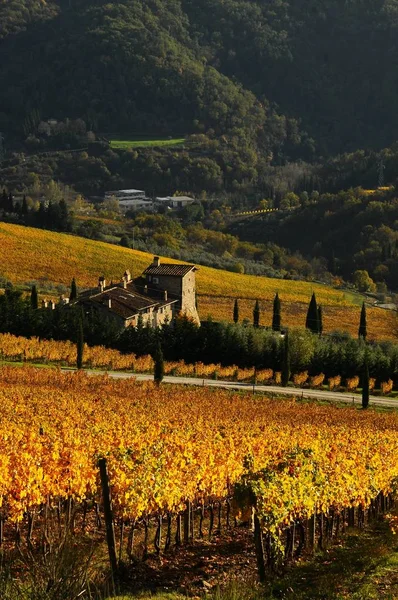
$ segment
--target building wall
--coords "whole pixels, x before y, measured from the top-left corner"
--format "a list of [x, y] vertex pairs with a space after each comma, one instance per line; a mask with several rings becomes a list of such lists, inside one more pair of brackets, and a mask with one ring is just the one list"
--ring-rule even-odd
[[[152, 327], [160, 327], [167, 323], [171, 322], [173, 319], [173, 305], [167, 305], [156, 309], [150, 308], [148, 312], [143, 312], [141, 313], [144, 326], [150, 325]], [[136, 327], [138, 324], [138, 314], [133, 317], [125, 322], [125, 327], [131, 326]]]
[[193, 319], [199, 324], [200, 322], [199, 316], [196, 307], [196, 282], [195, 271], [191, 270], [182, 280], [182, 294], [181, 311]]
[[158, 275], [160, 276], [152, 276], [151, 282], [148, 281], [148, 286], [152, 285], [168, 291], [168, 293], [172, 294], [180, 298], [180, 299], [176, 306], [177, 310], [178, 310], [195, 320], [196, 323], [200, 324], [199, 316], [196, 307], [196, 284], [195, 271], [193, 270], [183, 277]]

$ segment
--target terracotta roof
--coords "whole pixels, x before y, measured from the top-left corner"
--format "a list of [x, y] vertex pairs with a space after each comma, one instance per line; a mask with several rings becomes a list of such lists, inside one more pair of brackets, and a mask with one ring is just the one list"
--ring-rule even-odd
[[191, 271], [197, 268], [193, 265], [188, 265], [165, 263], [158, 266], [152, 265], [145, 269], [144, 274], [154, 275], [158, 275], [173, 276], [182, 277]]
[[[79, 299], [82, 303], [90, 305], [92, 303], [96, 304], [108, 309], [111, 312], [121, 317], [126, 320], [138, 314], [139, 312], [151, 307], [155, 308], [165, 306], [177, 301], [173, 299], [166, 300], [153, 298], [150, 294], [146, 295], [139, 294], [132, 287], [128, 286], [131, 289], [124, 289], [123, 285], [119, 284], [111, 288], [106, 288], [103, 293], [96, 290], [91, 290], [91, 294], [82, 296], [80, 294]], [[111, 306], [108, 305], [110, 299]]]

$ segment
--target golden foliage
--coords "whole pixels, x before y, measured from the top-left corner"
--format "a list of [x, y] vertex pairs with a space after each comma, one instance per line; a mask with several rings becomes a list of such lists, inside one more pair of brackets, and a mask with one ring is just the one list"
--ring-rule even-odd
[[310, 379], [310, 387], [313, 388], [317, 388], [321, 387], [324, 381], [325, 377], [324, 373], [320, 373], [319, 375], [313, 376]]
[[341, 377], [342, 376], [338, 375], [328, 379], [329, 389], [331, 391], [332, 391], [339, 388], [341, 384]]
[[248, 469], [269, 471], [270, 475], [263, 483], [258, 503], [260, 513], [278, 526], [290, 520], [328, 509], [368, 504], [379, 491], [390, 492], [392, 482], [398, 475], [398, 415], [311, 404], [301, 405], [294, 401], [232, 394], [227, 391], [171, 386], [156, 387], [152, 382], [139, 383], [133, 380], [113, 380], [106, 376], [89, 377], [82, 372], [64, 374], [53, 369], [43, 369], [6, 367], [0, 370], [0, 401], [2, 408], [0, 427], [0, 504], [9, 521], [20, 521], [25, 513], [48, 502], [53, 504], [71, 497], [76, 501], [99, 499], [97, 459], [102, 456], [107, 457], [116, 515], [136, 519], [149, 514], [180, 511], [187, 500], [199, 502], [225, 498]]
[[305, 372], [299, 373], [294, 375], [293, 378], [294, 385], [298, 386], [299, 387], [303, 386], [307, 381], [308, 379], [308, 371], [303, 371]]
[[359, 384], [359, 377], [357, 376], [355, 376], [351, 378], [347, 378], [346, 383], [347, 392], [348, 391], [355, 391], [357, 388]]
[[392, 392], [393, 386], [393, 382], [390, 378], [387, 382], [382, 382], [381, 385], [381, 391], [383, 396], [387, 395]]

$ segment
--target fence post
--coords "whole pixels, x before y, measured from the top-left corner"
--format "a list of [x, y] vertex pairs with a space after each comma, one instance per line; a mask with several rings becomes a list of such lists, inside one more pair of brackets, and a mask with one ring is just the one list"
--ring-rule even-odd
[[112, 511], [112, 505], [110, 488], [109, 483], [109, 478], [107, 468], [107, 462], [105, 458], [101, 458], [98, 463], [99, 465], [101, 482], [106, 530], [106, 534], [108, 549], [110, 564], [113, 577], [114, 579], [117, 574], [117, 565], [116, 548], [114, 527]]

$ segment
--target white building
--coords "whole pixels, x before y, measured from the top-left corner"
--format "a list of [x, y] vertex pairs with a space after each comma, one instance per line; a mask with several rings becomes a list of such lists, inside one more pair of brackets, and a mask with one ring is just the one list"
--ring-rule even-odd
[[141, 190], [133, 189], [124, 189], [126, 190], [109, 191], [105, 193], [105, 200], [108, 200], [114, 198], [119, 201], [140, 200], [145, 200], [146, 196], [145, 191]]
[[120, 209], [125, 211], [130, 210], [154, 210], [154, 205], [152, 201], [146, 197], [145, 191], [134, 189], [127, 189], [123, 190], [111, 191], [105, 193], [105, 200], [117, 199]]
[[174, 196], [172, 197], [169, 196], [165, 197], [157, 197], [154, 202], [160, 205], [167, 206], [171, 208], [182, 208], [186, 206], [195, 202], [195, 199], [187, 196]]

